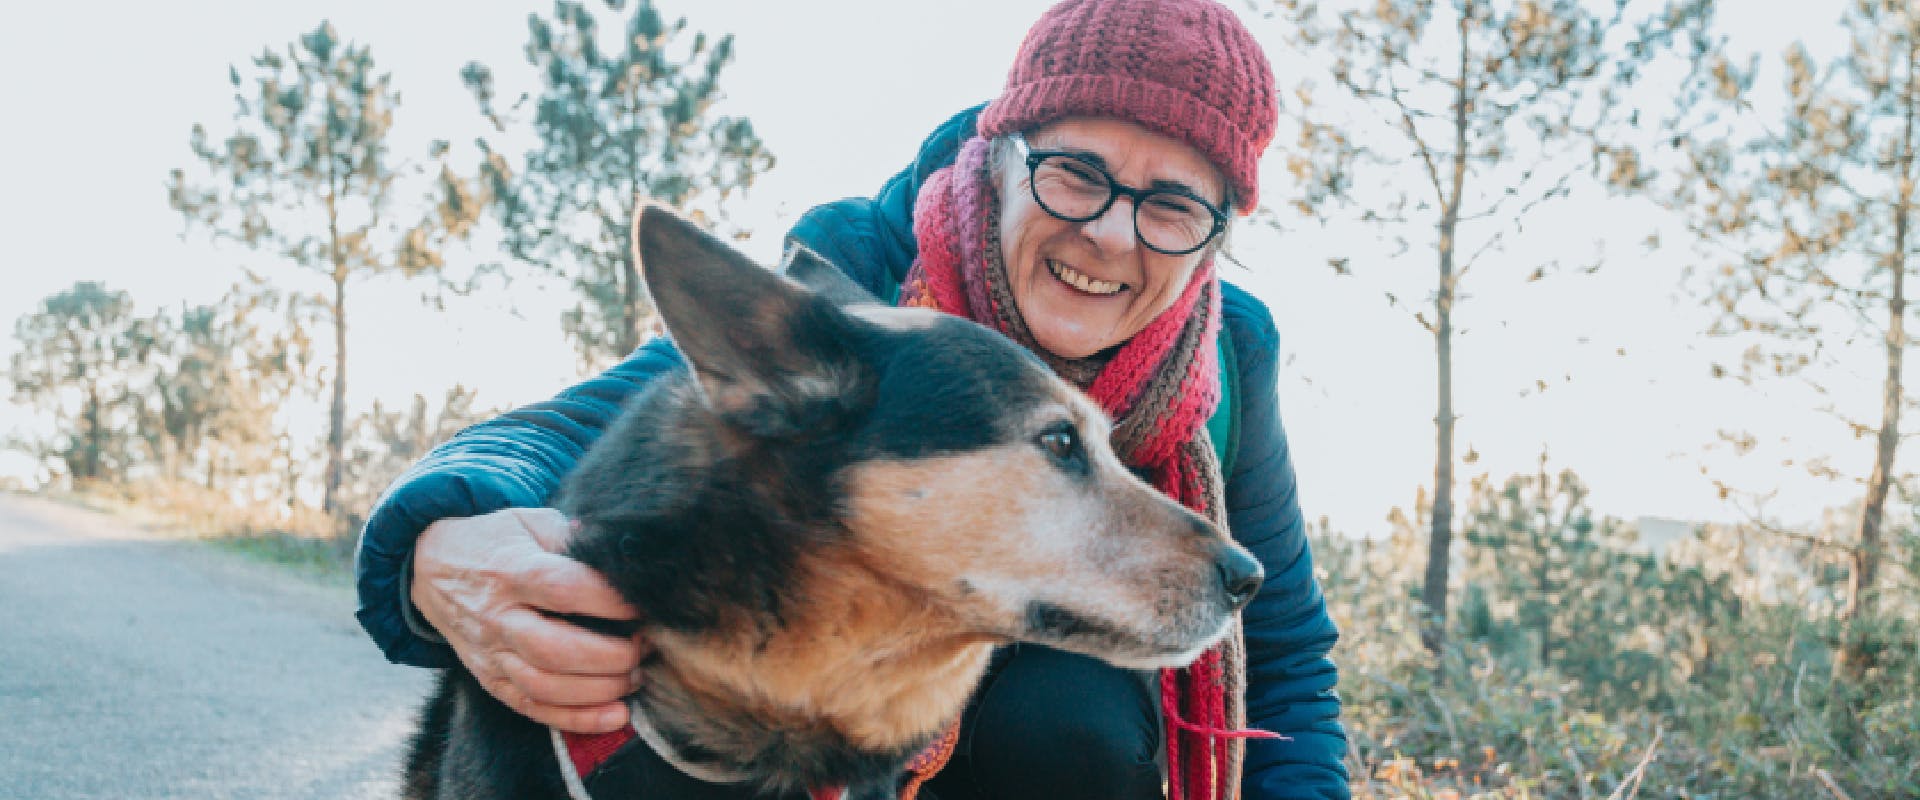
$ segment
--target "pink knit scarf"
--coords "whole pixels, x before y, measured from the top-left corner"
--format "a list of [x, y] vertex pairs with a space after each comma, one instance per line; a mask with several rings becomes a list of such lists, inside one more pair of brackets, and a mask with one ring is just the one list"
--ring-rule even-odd
[[[1200, 265], [1176, 302], [1113, 353], [1088, 359], [1063, 359], [1037, 347], [1012, 297], [999, 246], [997, 191], [992, 183], [988, 141], [975, 137], [964, 144], [955, 164], [932, 174], [917, 198], [914, 224], [920, 252], [903, 285], [899, 304], [942, 310], [994, 328], [1042, 356], [1059, 374], [1080, 386], [1114, 418], [1113, 447], [1124, 462], [1147, 473], [1158, 489], [1226, 529], [1223, 479], [1205, 424], [1221, 399], [1218, 349], [1220, 289], [1211, 257]], [[1232, 636], [1185, 669], [1161, 672], [1171, 800], [1237, 798], [1243, 738], [1272, 735], [1244, 729], [1244, 659], [1242, 635], [1237, 623]]]

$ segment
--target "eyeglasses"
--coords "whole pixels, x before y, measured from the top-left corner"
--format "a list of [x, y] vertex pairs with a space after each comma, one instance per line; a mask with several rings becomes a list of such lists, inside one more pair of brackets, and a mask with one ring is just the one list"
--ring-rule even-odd
[[1032, 150], [1022, 135], [1011, 136], [1030, 171], [1030, 186], [1035, 201], [1050, 215], [1067, 222], [1082, 223], [1101, 217], [1122, 194], [1132, 201], [1135, 232], [1140, 242], [1149, 249], [1167, 255], [1185, 255], [1201, 249], [1225, 228], [1228, 217], [1216, 206], [1182, 188], [1139, 189], [1118, 183], [1100, 163], [1085, 154], [1061, 151]]

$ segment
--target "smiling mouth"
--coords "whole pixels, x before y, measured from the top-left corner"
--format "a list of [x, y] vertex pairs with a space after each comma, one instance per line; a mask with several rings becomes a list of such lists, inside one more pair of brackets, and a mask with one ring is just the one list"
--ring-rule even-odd
[[1045, 262], [1048, 269], [1053, 276], [1084, 293], [1097, 296], [1110, 296], [1125, 290], [1126, 284], [1092, 278], [1052, 259], [1046, 259]]

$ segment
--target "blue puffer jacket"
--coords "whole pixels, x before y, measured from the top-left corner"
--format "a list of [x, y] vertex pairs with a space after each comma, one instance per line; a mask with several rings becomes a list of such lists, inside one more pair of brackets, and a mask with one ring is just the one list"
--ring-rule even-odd
[[[1338, 637], [1315, 580], [1287, 445], [1278, 415], [1277, 380], [1278, 336], [1266, 306], [1230, 283], [1223, 293], [1224, 325], [1240, 372], [1233, 464], [1226, 491], [1232, 534], [1262, 561], [1268, 578], [1243, 615], [1249, 654], [1248, 715], [1253, 726], [1289, 735], [1291, 741], [1253, 740], [1248, 747], [1243, 795], [1252, 800], [1289, 799], [1344, 800], [1349, 794], [1334, 667], [1326, 655]], [[442, 668], [456, 663], [450, 648], [415, 634], [404, 619], [405, 567], [418, 534], [434, 520], [545, 505], [564, 477], [639, 385], [684, 363], [669, 341], [657, 338], [617, 366], [544, 402], [522, 408], [465, 430], [430, 453], [394, 483], [376, 507], [363, 533], [356, 565], [360, 622], [393, 662]], [[823, 255], [876, 294], [901, 281], [916, 254], [911, 208], [924, 179], [953, 160], [960, 144], [973, 133], [978, 106], [952, 118], [928, 138], [914, 164], [887, 182], [875, 198], [846, 199], [812, 209], [788, 234]]]

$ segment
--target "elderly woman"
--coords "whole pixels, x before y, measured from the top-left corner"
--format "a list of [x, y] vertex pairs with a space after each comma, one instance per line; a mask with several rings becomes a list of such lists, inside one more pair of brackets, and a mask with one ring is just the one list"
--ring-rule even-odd
[[[1110, 411], [1116, 452], [1160, 490], [1218, 521], [1263, 562], [1268, 580], [1243, 615], [1243, 633], [1187, 670], [1148, 677], [1040, 646], [1003, 649], [965, 713], [960, 746], [925, 791], [939, 799], [1027, 797], [1068, 798], [1222, 797], [1345, 798], [1348, 794], [1334, 668], [1325, 655], [1337, 637], [1315, 582], [1276, 400], [1277, 336], [1267, 308], [1217, 275], [1215, 259], [1230, 220], [1256, 206], [1257, 163], [1277, 124], [1274, 76], [1257, 43], [1229, 10], [1211, 0], [1064, 0], [1031, 28], [999, 98], [953, 117], [926, 141], [916, 162], [869, 199], [845, 200], [811, 210], [789, 233], [882, 298], [970, 317], [1028, 347]], [[595, 573], [563, 556], [568, 523], [544, 505], [565, 474], [638, 386], [682, 364], [670, 341], [654, 340], [617, 367], [554, 398], [469, 429], [430, 454], [391, 489], [367, 523], [359, 560], [360, 620], [393, 661], [444, 667], [457, 658], [502, 702], [538, 721], [583, 734], [618, 728], [645, 643], [612, 638], [561, 622], [547, 611], [622, 619], [633, 613]], [[1230, 732], [1245, 726], [1285, 737], [1243, 740]]]

